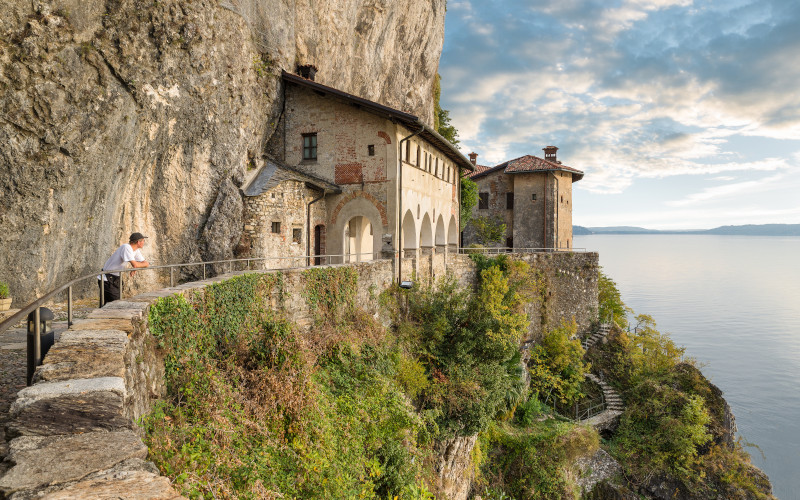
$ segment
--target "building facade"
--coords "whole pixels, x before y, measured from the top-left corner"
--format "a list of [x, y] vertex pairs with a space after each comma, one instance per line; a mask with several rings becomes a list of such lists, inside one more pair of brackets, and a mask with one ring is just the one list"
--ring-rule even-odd
[[[472, 213], [473, 218], [487, 218], [497, 223], [504, 223], [507, 229], [500, 242], [493, 245], [513, 249], [572, 249], [572, 183], [581, 180], [584, 172], [562, 164], [557, 159], [557, 149], [554, 145], [544, 148], [545, 158], [528, 155], [492, 167], [477, 165], [477, 154], [473, 153], [469, 155], [476, 168], [469, 176], [478, 186], [479, 199]], [[463, 230], [462, 241], [463, 246], [482, 243], [477, 233], [475, 224], [470, 224]]]
[[286, 256], [292, 259], [326, 263], [362, 261], [396, 256], [401, 259], [456, 250], [459, 241], [460, 179], [462, 172], [475, 168], [458, 150], [414, 116], [340, 91], [292, 74], [283, 73], [285, 108], [278, 130], [274, 158], [267, 158], [252, 172], [243, 189], [246, 199], [244, 245], [254, 257]]

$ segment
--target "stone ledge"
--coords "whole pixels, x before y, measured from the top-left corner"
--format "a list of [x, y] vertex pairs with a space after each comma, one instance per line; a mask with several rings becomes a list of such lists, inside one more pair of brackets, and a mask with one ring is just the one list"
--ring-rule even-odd
[[140, 309], [108, 309], [104, 308], [102, 309], [96, 309], [87, 315], [87, 319], [123, 319], [133, 321], [131, 320], [142, 318], [144, 312]]
[[0, 479], [0, 493], [7, 495], [23, 490], [29, 490], [79, 480], [99, 470], [109, 469], [122, 461], [134, 458], [145, 459], [147, 455], [147, 448], [135, 432], [131, 430], [112, 432], [96, 432], [67, 436], [51, 436], [45, 437], [25, 436], [14, 439], [9, 444], [8, 460], [15, 465]]

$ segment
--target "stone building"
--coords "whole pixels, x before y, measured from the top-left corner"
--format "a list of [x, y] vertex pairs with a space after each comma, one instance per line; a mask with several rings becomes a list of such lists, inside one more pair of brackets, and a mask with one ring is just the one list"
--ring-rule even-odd
[[[510, 160], [493, 167], [477, 165], [477, 153], [470, 153], [470, 159], [476, 169], [469, 176], [478, 186], [479, 200], [473, 211], [473, 218], [488, 217], [500, 219], [506, 226], [506, 233], [498, 246], [519, 249], [572, 249], [572, 183], [581, 180], [584, 172], [562, 164], [557, 158], [557, 146], [544, 147], [544, 159], [529, 155]], [[473, 224], [463, 229], [462, 244], [466, 246], [479, 242]]]
[[459, 243], [460, 177], [464, 171], [474, 171], [474, 165], [446, 140], [415, 116], [326, 86], [307, 78], [284, 72], [282, 78], [285, 106], [274, 140], [268, 147], [272, 157], [261, 159], [244, 184], [245, 203], [243, 247], [254, 257], [283, 257], [270, 262], [271, 268], [301, 262], [306, 255], [309, 263], [331, 263], [365, 261], [383, 257], [412, 258], [421, 255], [436, 255], [455, 250]]

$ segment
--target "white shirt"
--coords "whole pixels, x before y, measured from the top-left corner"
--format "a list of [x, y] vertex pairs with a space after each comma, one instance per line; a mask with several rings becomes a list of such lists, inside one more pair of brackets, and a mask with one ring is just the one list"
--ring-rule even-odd
[[[122, 269], [127, 267], [127, 263], [133, 261], [141, 262], [145, 260], [142, 255], [140, 249], [133, 251], [131, 244], [123, 244], [108, 258], [103, 267], [104, 272], [106, 270]], [[119, 276], [119, 273], [111, 273], [112, 275]], [[103, 280], [106, 280], [106, 275], [103, 275]], [[101, 279], [99, 275], [97, 279]]]

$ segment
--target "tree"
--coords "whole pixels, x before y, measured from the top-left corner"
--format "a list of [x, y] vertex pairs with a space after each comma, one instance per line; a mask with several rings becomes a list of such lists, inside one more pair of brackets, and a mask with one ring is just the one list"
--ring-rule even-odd
[[499, 216], [495, 216], [491, 217], [487, 216], [480, 216], [472, 219], [471, 224], [475, 229], [477, 237], [482, 245], [486, 246], [492, 243], [497, 243], [501, 241], [506, 232], [506, 225]]
[[434, 110], [435, 128], [440, 135], [449, 141], [452, 145], [457, 146], [459, 143], [457, 129], [452, 125], [450, 123], [449, 111], [440, 107], [440, 102], [441, 88], [440, 83], [441, 77], [438, 73], [435, 80], [433, 92], [434, 102]]
[[461, 200], [460, 219], [462, 228], [469, 224], [472, 218], [472, 210], [478, 202], [478, 185], [468, 177], [461, 177]]

